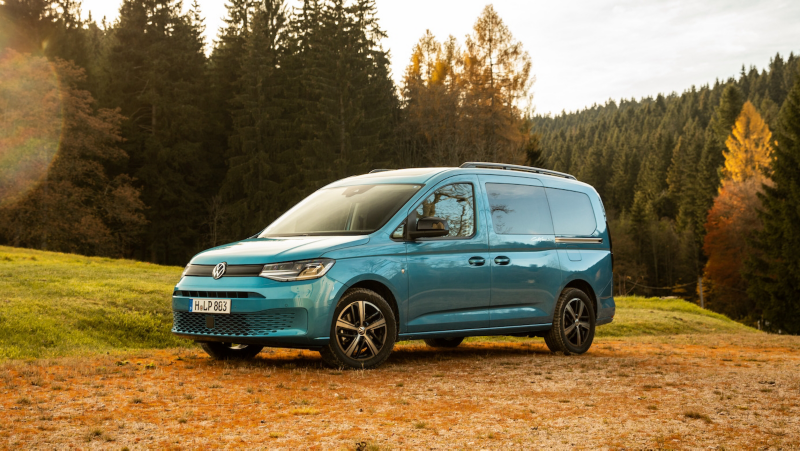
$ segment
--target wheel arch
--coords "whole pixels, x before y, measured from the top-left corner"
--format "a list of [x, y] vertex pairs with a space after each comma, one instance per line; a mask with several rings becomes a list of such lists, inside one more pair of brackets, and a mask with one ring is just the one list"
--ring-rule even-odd
[[575, 288], [580, 290], [587, 294], [591, 300], [595, 315], [595, 318], [597, 318], [598, 312], [598, 299], [594, 290], [591, 285], [587, 281], [580, 279], [575, 279], [564, 285], [566, 286], [562, 289], [562, 293], [570, 288]]
[[371, 290], [382, 296], [390, 306], [395, 317], [396, 332], [399, 336], [400, 330], [400, 320], [399, 309], [396, 297], [392, 290], [385, 284], [377, 280], [371, 279], [364, 279], [350, 285], [343, 291], [343, 294], [352, 289], [357, 288], [362, 288]]

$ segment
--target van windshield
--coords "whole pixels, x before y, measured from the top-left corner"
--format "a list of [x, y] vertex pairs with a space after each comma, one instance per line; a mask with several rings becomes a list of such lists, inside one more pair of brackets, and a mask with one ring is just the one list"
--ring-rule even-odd
[[379, 185], [363, 185], [322, 189], [309, 196], [275, 221], [261, 233], [258, 237], [329, 235], [349, 235], [368, 234], [380, 229], [423, 185], [401, 184], [381, 184]]

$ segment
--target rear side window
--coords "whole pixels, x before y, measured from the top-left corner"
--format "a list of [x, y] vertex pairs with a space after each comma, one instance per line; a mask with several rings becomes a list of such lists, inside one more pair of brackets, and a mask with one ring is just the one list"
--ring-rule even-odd
[[544, 188], [535, 186], [507, 184], [487, 183], [486, 187], [491, 213], [493, 227], [496, 234], [505, 235], [528, 235], [553, 234], [553, 227]]
[[546, 188], [548, 198], [552, 214], [554, 230], [557, 235], [591, 235], [596, 229], [596, 224], [594, 212], [589, 198], [586, 194], [578, 192], [558, 189]]

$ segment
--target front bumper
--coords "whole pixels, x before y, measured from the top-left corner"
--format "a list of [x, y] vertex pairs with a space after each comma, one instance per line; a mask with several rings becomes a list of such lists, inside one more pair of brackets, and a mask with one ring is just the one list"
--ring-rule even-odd
[[[258, 277], [226, 277], [216, 280], [210, 277], [186, 276], [177, 284], [173, 293], [172, 307], [173, 311], [173, 334], [197, 341], [217, 341], [285, 347], [320, 347], [328, 342], [333, 311], [344, 287], [341, 283], [327, 276], [315, 280], [292, 282], [279, 282]], [[212, 314], [189, 312], [192, 299], [231, 298], [231, 314]]]

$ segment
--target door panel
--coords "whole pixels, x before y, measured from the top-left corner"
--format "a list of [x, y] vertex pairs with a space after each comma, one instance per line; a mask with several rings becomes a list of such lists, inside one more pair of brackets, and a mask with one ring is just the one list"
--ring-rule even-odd
[[551, 322], [554, 308], [562, 280], [562, 276], [546, 197], [541, 183], [536, 179], [516, 177], [480, 176], [481, 187], [486, 197], [490, 254], [492, 287], [491, 292], [490, 327], [497, 327], [540, 324]]
[[[433, 189], [420, 206], [420, 215], [441, 217], [448, 220], [452, 237], [424, 239], [406, 243], [409, 287], [408, 318], [408, 332], [420, 332], [483, 328], [489, 327], [488, 307], [490, 303], [491, 269], [486, 228], [480, 214], [482, 202], [476, 176], [459, 176], [448, 179]], [[472, 211], [464, 208], [465, 189], [452, 190], [445, 187], [466, 183], [472, 187]]]

